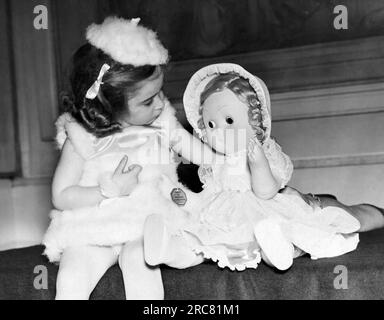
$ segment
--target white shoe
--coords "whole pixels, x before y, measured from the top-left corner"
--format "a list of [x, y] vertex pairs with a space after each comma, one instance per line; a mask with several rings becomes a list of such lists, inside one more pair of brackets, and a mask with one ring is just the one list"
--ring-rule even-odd
[[256, 238], [260, 247], [268, 261], [271, 264], [280, 270], [286, 270], [290, 268], [293, 263], [294, 251], [294, 247], [292, 243], [287, 240], [282, 231], [280, 227], [276, 222], [272, 220], [266, 219], [258, 223], [254, 230]]
[[167, 231], [166, 224], [164, 218], [158, 214], [154, 214], [147, 217], [144, 227], [144, 252], [145, 260], [148, 264], [152, 266], [156, 266], [164, 263], [164, 256], [170, 237]]

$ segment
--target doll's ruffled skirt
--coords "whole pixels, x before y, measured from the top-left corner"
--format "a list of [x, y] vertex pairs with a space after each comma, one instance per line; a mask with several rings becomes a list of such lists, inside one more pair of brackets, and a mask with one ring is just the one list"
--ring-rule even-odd
[[227, 267], [233, 270], [243, 270], [247, 268], [256, 268], [261, 259], [261, 250], [256, 241], [254, 227], [261, 221], [265, 219], [271, 219], [279, 225], [285, 237], [297, 248], [309, 254], [314, 259], [338, 256], [355, 250], [359, 241], [359, 236], [355, 232], [359, 230], [360, 226], [359, 222], [347, 212], [339, 208], [331, 207], [324, 209], [314, 209], [297, 196], [291, 195], [279, 194], [272, 200], [263, 200], [256, 198], [252, 192], [226, 191], [206, 197], [202, 203], [202, 210], [199, 222], [191, 223], [183, 228], [184, 234], [192, 250], [208, 259], [212, 259], [222, 268]]

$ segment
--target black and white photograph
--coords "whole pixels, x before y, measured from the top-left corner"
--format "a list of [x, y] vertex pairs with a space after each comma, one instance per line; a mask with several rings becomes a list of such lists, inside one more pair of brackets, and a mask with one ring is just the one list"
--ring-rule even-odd
[[209, 316], [213, 318], [228, 316], [238, 319], [246, 312], [241, 302], [265, 300], [384, 300], [384, 0], [0, 0], [0, 300], [139, 300], [134, 309], [145, 319]]

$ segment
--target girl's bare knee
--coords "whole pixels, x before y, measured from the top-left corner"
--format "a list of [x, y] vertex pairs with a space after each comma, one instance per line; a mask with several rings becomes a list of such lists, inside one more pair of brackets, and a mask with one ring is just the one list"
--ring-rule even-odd
[[121, 252], [119, 256], [119, 266], [125, 269], [130, 267], [135, 268], [135, 265], [139, 264], [143, 264], [144, 258], [144, 251], [143, 242], [141, 241], [137, 241], [133, 242], [130, 242], [125, 244], [121, 251]]
[[74, 274], [73, 270], [69, 269], [60, 270], [58, 276], [56, 286], [56, 300], [88, 300], [91, 293], [91, 285], [86, 273], [80, 274]]

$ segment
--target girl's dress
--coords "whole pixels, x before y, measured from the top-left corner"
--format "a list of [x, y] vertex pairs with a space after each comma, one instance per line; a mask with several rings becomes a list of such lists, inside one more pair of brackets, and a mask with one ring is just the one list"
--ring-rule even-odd
[[[255, 228], [261, 220], [271, 219], [277, 223], [288, 240], [299, 249], [310, 254], [313, 259], [342, 255], [355, 249], [360, 237], [355, 233], [360, 227], [358, 221], [342, 209], [331, 207], [324, 209], [314, 209], [297, 196], [292, 195], [278, 194], [271, 200], [263, 200], [256, 197], [251, 188], [251, 176], [247, 164], [247, 155], [245, 151], [227, 157], [225, 164], [208, 167], [202, 167], [199, 171], [200, 178], [204, 185], [199, 204], [195, 204], [194, 210], [200, 211], [200, 219], [195, 223], [190, 223], [183, 227], [183, 234], [192, 249], [198, 254], [217, 262], [220, 267], [228, 267], [233, 270], [243, 270], [247, 268], [256, 268], [261, 259], [261, 250], [255, 238]], [[263, 146], [264, 151], [274, 174], [281, 177], [283, 181], [282, 187], [287, 183], [291, 176], [293, 167], [290, 160], [273, 139], [269, 139]]]
[[157, 182], [161, 176], [165, 175], [174, 182], [178, 181], [176, 170], [178, 161], [176, 156], [165, 142], [164, 135], [171, 138], [173, 130], [180, 126], [174, 115], [175, 111], [167, 100], [162, 115], [151, 125], [163, 130], [161, 136], [153, 129], [142, 127], [129, 128], [111, 136], [99, 139], [89, 133], [67, 114], [62, 115], [57, 122], [58, 133], [57, 142], [61, 148], [68, 137], [77, 153], [83, 157], [85, 161], [83, 172], [79, 185], [85, 187], [98, 186], [100, 180], [106, 175], [112, 174], [124, 155], [128, 155], [128, 165], [135, 164], [140, 164], [143, 168], [138, 178], [139, 182], [132, 193], [128, 196], [104, 200], [99, 205], [64, 211], [52, 210], [51, 215], [52, 220], [43, 241], [46, 248], [45, 253], [52, 262], [59, 261], [65, 247], [86, 245], [113, 246], [118, 253], [122, 243], [137, 239], [142, 236], [145, 218], [150, 214], [156, 213], [165, 214], [173, 225], [182, 218], [181, 211], [159, 193]]

